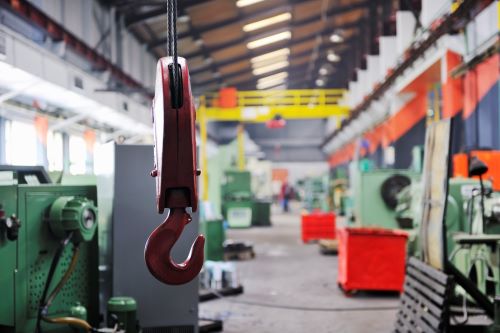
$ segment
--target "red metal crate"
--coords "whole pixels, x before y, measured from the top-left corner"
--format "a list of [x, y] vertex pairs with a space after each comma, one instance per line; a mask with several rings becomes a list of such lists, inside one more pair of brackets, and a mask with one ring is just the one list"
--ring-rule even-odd
[[338, 281], [339, 285], [344, 291], [349, 292], [355, 290], [369, 290], [402, 291], [405, 273], [407, 233], [401, 231], [373, 228], [343, 228], [337, 230], [338, 244]]
[[314, 212], [309, 214], [303, 214], [301, 222], [302, 237], [302, 241], [306, 243], [313, 240], [328, 239], [336, 239], [335, 222], [335, 214], [333, 213]]

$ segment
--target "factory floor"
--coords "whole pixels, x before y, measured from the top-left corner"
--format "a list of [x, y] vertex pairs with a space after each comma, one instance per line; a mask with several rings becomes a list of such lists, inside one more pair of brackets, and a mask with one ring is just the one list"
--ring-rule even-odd
[[291, 213], [283, 214], [274, 206], [272, 218], [273, 226], [238, 230], [232, 229], [227, 232], [228, 239], [249, 241], [253, 243], [256, 256], [253, 260], [237, 262], [241, 282], [245, 290], [243, 295], [210, 301], [200, 304], [200, 317], [220, 318], [224, 320], [224, 333], [308, 332], [318, 333], [337, 332], [353, 333], [378, 332], [392, 332], [398, 301], [398, 295], [388, 294], [359, 293], [351, 297], [347, 297], [338, 289], [336, 281], [337, 273], [337, 257], [330, 255], [326, 256], [319, 253], [318, 244], [302, 244], [300, 237], [300, 208], [295, 206]]

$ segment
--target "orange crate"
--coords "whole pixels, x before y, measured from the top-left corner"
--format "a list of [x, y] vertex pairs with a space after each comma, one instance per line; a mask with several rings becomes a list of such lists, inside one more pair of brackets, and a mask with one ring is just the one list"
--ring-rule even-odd
[[346, 292], [357, 290], [367, 290], [402, 291], [405, 274], [406, 252], [407, 233], [400, 231], [375, 228], [344, 228], [337, 230], [338, 244], [338, 285]]
[[336, 239], [335, 222], [335, 213], [328, 213], [316, 212], [308, 214], [303, 214], [301, 221], [302, 241], [306, 243], [310, 241], [324, 239]]

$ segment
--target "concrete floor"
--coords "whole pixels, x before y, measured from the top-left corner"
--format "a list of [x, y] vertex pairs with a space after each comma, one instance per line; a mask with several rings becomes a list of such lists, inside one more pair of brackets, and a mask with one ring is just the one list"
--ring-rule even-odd
[[[237, 266], [245, 291], [243, 295], [200, 303], [200, 317], [220, 318], [224, 320], [224, 332], [229, 333], [304, 332], [308, 331], [316, 333], [339, 332], [347, 333], [368, 332], [392, 332], [398, 301], [397, 295], [359, 293], [351, 297], [347, 297], [338, 289], [336, 281], [337, 273], [337, 257], [321, 255], [316, 244], [303, 245], [300, 239], [300, 216], [297, 208], [294, 213], [286, 214], [277, 213], [272, 216], [273, 227], [269, 228], [257, 228], [238, 230], [228, 230], [227, 239], [241, 240], [253, 242], [256, 255], [254, 260], [238, 262]], [[367, 307], [371, 310], [362, 309]]]

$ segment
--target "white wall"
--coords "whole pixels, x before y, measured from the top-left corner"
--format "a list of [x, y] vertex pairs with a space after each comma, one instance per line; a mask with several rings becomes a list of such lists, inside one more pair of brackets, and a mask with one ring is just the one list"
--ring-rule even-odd
[[[113, 15], [109, 10], [103, 7], [95, 0], [27, 0], [39, 8], [50, 17], [67, 29], [77, 37], [93, 48], [101, 41], [102, 34], [111, 28], [111, 24], [114, 20]], [[111, 32], [102, 44], [97, 51], [116, 64], [119, 54], [121, 55], [122, 61], [121, 67], [124, 71], [137, 81], [150, 88], [154, 87], [154, 80], [155, 68], [157, 59], [151, 53], [147, 52], [146, 47], [140, 44], [136, 38], [123, 27], [120, 34], [115, 37]], [[103, 54], [103, 44], [107, 44], [107, 48], [112, 53]], [[121, 39], [121, 50], [117, 49], [116, 38]], [[119, 24], [118, 20], [113, 28], [114, 31], [119, 31]]]

